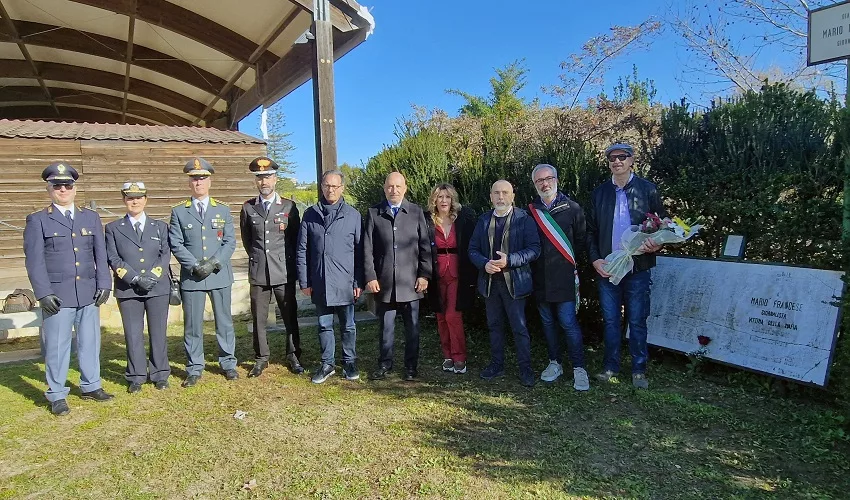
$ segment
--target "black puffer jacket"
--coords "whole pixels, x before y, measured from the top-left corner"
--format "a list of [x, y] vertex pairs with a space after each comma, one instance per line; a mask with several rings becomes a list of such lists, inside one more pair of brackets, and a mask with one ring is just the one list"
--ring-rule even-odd
[[[599, 259], [603, 259], [612, 252], [612, 236], [614, 209], [616, 201], [615, 184], [610, 180], [605, 182], [594, 190], [591, 196], [591, 203], [587, 219], [587, 236], [588, 256], [591, 263]], [[630, 214], [631, 224], [637, 225], [644, 221], [647, 213], [655, 213], [662, 218], [667, 217], [667, 213], [662, 204], [656, 185], [645, 179], [634, 175], [624, 188], [626, 194]], [[645, 254], [634, 257], [634, 273], [655, 267], [656, 261], [655, 254]]]
[[[541, 256], [532, 263], [534, 295], [538, 301], [555, 302], [567, 302], [575, 300], [575, 292], [574, 267], [548, 239], [538, 225], [538, 233], [540, 237], [541, 249]], [[583, 210], [576, 202], [559, 192], [549, 213], [564, 233], [572, 246], [576, 259], [585, 249], [586, 229], [585, 216]], [[532, 203], [533, 208], [547, 211], [538, 195]]]

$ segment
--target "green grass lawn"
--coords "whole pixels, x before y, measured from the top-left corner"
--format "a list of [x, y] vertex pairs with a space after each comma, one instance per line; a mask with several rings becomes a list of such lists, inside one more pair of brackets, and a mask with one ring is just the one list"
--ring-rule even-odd
[[[110, 403], [83, 402], [75, 384], [68, 400], [73, 412], [65, 418], [51, 417], [44, 400], [44, 364], [36, 361], [0, 366], [0, 498], [405, 498], [416, 497], [447, 498], [847, 498], [850, 493], [848, 444], [838, 412], [812, 400], [812, 390], [796, 390], [781, 397], [763, 386], [764, 378], [723, 369], [722, 374], [691, 375], [678, 358], [650, 366], [651, 390], [636, 393], [629, 383], [594, 385], [589, 393], [575, 394], [568, 379], [527, 389], [518, 384], [516, 366], [510, 366], [506, 378], [487, 384], [476, 373], [486, 363], [488, 346], [479, 333], [469, 343], [471, 374], [443, 374], [433, 320], [424, 320], [420, 382], [406, 383], [396, 378], [374, 383], [365, 376], [376, 366], [376, 324], [359, 325], [360, 382], [348, 382], [337, 377], [319, 386], [310, 383], [309, 374], [296, 377], [279, 364], [282, 358], [282, 337], [273, 334], [273, 366], [259, 379], [245, 378], [253, 353], [244, 322], [237, 322], [238, 346], [241, 380], [227, 383], [215, 362], [214, 336], [207, 335], [207, 371], [196, 388], [180, 389], [184, 358], [180, 328], [170, 330], [171, 389], [160, 392], [147, 384], [139, 395], [125, 393], [123, 336], [115, 330], [103, 334], [102, 371], [105, 389], [117, 395]], [[310, 371], [320, 360], [315, 328], [302, 330], [303, 362]], [[545, 365], [545, 350], [538, 334], [533, 357], [538, 372]], [[600, 369], [600, 352], [588, 351], [590, 372]], [[237, 409], [248, 413], [242, 421], [232, 418]], [[77, 384], [79, 373], [72, 369], [70, 383]], [[251, 479], [257, 483], [253, 489], [242, 489]]]

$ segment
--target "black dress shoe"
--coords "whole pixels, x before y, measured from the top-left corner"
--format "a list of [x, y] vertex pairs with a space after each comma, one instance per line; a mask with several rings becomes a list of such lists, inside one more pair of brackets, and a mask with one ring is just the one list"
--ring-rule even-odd
[[65, 399], [62, 399], [51, 402], [51, 413], [56, 416], [64, 416], [70, 413], [70, 409]]
[[269, 362], [260, 360], [255, 362], [255, 364], [251, 370], [248, 374], [249, 378], [259, 377], [267, 366]]
[[372, 380], [382, 380], [386, 378], [391, 371], [391, 367], [381, 366], [375, 371], [371, 375]]
[[290, 369], [291, 372], [295, 374], [302, 374], [305, 370], [298, 359], [294, 354], [290, 354], [287, 358]]
[[102, 388], [92, 391], [88, 392], [84, 392], [80, 395], [82, 399], [90, 400], [94, 400], [100, 402], [111, 400], [114, 396], [112, 394], [106, 393]]
[[201, 376], [197, 375], [190, 375], [182, 382], [181, 386], [185, 388], [187, 388], [195, 386], [198, 382]]
[[169, 383], [167, 379], [165, 380], [161, 380], [154, 383], [156, 389], [159, 390], [163, 390], [169, 388]]
[[413, 381], [418, 377], [418, 373], [416, 369], [411, 369], [409, 368], [405, 370], [405, 376], [404, 380], [407, 381]]
[[133, 382], [128, 385], [127, 392], [131, 394], [137, 393], [141, 392], [142, 388], [142, 384], [140, 383]]
[[225, 370], [225, 378], [229, 381], [238, 380], [239, 376], [238, 372], [235, 369]]

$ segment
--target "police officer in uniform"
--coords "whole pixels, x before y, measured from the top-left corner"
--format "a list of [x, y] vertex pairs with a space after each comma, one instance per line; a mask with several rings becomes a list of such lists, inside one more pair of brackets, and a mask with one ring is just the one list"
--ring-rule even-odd
[[[105, 225], [106, 246], [109, 264], [114, 272], [114, 290], [123, 322], [127, 354], [127, 365], [125, 373], [129, 393], [139, 393], [148, 376], [158, 390], [167, 389], [170, 370], [167, 353], [166, 331], [169, 306], [170, 281], [167, 276], [171, 254], [168, 244], [168, 227], [166, 223], [147, 216], [144, 210], [147, 202], [147, 191], [143, 182], [127, 182], [120, 188], [128, 215]], [[150, 349], [149, 361], [145, 356], [144, 331], [145, 316], [147, 320]]]
[[181, 266], [180, 281], [184, 318], [184, 342], [187, 355], [187, 377], [181, 386], [190, 387], [196, 385], [202, 375], [205, 364], [203, 349], [203, 317], [206, 299], [209, 294], [214, 314], [216, 335], [219, 349], [219, 362], [227, 380], [237, 380], [239, 376], [236, 370], [235, 339], [231, 313], [231, 289], [234, 280], [230, 261], [236, 245], [233, 221], [228, 205], [209, 196], [213, 166], [202, 158], [192, 158], [183, 169], [188, 176], [192, 197], [172, 207], [169, 229], [169, 242], [172, 252]]
[[246, 201], [243, 205], [240, 215], [241, 238], [249, 259], [249, 276], [251, 307], [253, 319], [253, 344], [255, 352], [255, 364], [248, 377], [259, 377], [268, 365], [269, 353], [266, 330], [266, 322], [272, 295], [274, 295], [284, 321], [287, 337], [287, 360], [292, 372], [301, 374], [304, 370], [299, 361], [301, 352], [295, 293], [295, 282], [297, 278], [295, 263], [295, 253], [300, 222], [299, 211], [292, 200], [281, 198], [275, 191], [279, 165], [270, 158], [260, 157], [250, 162], [249, 169], [254, 175], [259, 195]]
[[66, 398], [70, 390], [65, 386], [70, 362], [72, 326], [76, 332], [82, 398], [105, 402], [113, 397], [102, 389], [100, 374], [100, 326], [99, 307], [109, 299], [111, 288], [102, 224], [99, 215], [92, 210], [74, 206], [76, 191], [75, 182], [80, 176], [75, 169], [62, 161], [50, 165], [42, 172], [52, 204], [27, 216], [24, 234], [25, 264], [28, 276], [43, 313], [42, 334], [48, 389], [45, 395], [51, 405], [51, 412], [59, 417], [70, 413]]

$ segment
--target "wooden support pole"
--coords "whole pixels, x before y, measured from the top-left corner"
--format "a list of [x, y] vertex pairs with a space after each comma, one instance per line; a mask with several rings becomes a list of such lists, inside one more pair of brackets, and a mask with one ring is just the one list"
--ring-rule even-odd
[[337, 154], [335, 112], [333, 64], [334, 60], [333, 47], [333, 26], [329, 18], [330, 12], [330, 6], [328, 0], [315, 0], [314, 22], [311, 30], [314, 38], [311, 42], [314, 48], [312, 67], [313, 87], [317, 169], [317, 183], [319, 185], [323, 172], [337, 168]]

